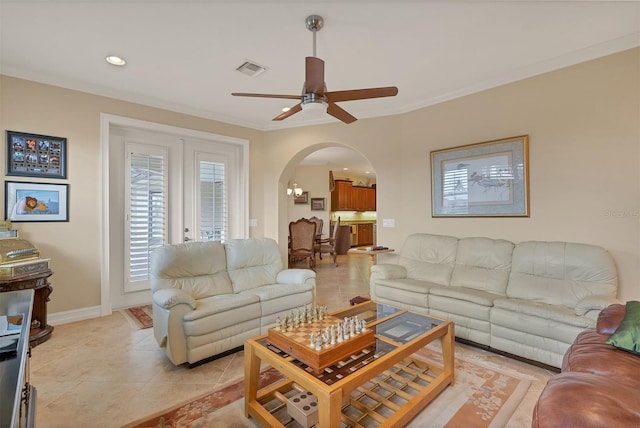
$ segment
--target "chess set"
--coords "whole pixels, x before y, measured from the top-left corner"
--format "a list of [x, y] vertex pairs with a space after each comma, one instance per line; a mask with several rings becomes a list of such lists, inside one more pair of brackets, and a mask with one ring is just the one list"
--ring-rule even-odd
[[321, 372], [327, 367], [375, 343], [374, 331], [367, 328], [366, 320], [359, 320], [357, 316], [341, 319], [327, 314], [327, 306], [306, 306], [295, 310], [283, 319], [278, 318], [275, 327], [268, 330], [268, 340], [276, 347], [303, 362], [317, 373]]

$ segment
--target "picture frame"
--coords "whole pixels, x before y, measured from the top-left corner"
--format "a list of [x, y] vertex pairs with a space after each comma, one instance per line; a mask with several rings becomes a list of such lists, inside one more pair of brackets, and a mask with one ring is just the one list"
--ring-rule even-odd
[[311, 210], [317, 210], [324, 211], [325, 209], [325, 198], [311, 198]]
[[18, 176], [63, 179], [67, 179], [67, 139], [62, 137], [56, 137], [6, 130], [7, 156], [7, 176]]
[[5, 181], [5, 217], [13, 222], [69, 222], [69, 215], [68, 184], [38, 183]]
[[298, 197], [294, 198], [294, 203], [297, 204], [308, 204], [309, 202], [309, 192], [307, 191], [303, 191], [301, 195]]
[[529, 217], [529, 168], [528, 151], [529, 139], [527, 135], [513, 137], [439, 150], [431, 152], [432, 192], [432, 217]]

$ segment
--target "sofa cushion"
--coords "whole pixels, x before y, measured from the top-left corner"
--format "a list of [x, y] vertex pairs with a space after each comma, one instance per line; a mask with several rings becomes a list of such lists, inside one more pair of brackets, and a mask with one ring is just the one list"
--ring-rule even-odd
[[622, 350], [618, 350], [611, 345], [607, 343], [608, 336], [592, 331], [587, 330], [579, 334], [574, 342], [564, 356], [562, 367], [563, 372], [573, 371], [574, 372], [586, 372], [605, 376], [610, 379], [615, 379], [617, 383], [637, 383], [640, 372], [640, 357], [628, 352]]
[[454, 286], [480, 290], [498, 294], [505, 295], [511, 266], [511, 261], [514, 244], [510, 241], [477, 237], [459, 239], [457, 253], [450, 284]]
[[640, 301], [630, 301], [626, 303], [625, 311], [625, 315], [621, 324], [620, 325], [607, 341], [607, 343], [623, 350], [632, 352], [636, 354], [640, 354]]
[[507, 296], [543, 303], [574, 308], [577, 302], [591, 295], [599, 295], [615, 297], [617, 292], [617, 273], [614, 261], [606, 250], [597, 246], [577, 243], [528, 241], [517, 244], [513, 251], [512, 268], [507, 288]]
[[198, 300], [196, 309], [188, 313], [184, 317], [184, 322], [192, 321], [218, 314], [227, 314], [229, 317], [231, 312], [236, 312], [242, 313], [241, 317], [245, 319], [260, 318], [260, 311], [248, 311], [245, 309], [254, 303], [259, 303], [259, 297], [249, 294], [227, 294], [225, 295], [218, 295]]
[[533, 413], [532, 428], [602, 427], [637, 427], [640, 422], [640, 396], [636, 386], [632, 387], [619, 384], [616, 379], [590, 373], [563, 372], [550, 378], [538, 400]]
[[405, 267], [407, 271], [407, 278], [423, 280], [442, 285], [449, 285], [451, 274], [455, 261], [458, 239], [454, 237], [428, 234], [415, 234], [408, 236], [397, 259], [397, 263]]
[[437, 285], [425, 281], [421, 281], [410, 279], [395, 279], [391, 280], [378, 280], [373, 297], [381, 299], [390, 304], [410, 305], [412, 307], [420, 307], [426, 310], [428, 307], [428, 291], [431, 286]]
[[[550, 321], [554, 321], [563, 324], [580, 328], [595, 328], [595, 321], [588, 318], [575, 315], [574, 310], [561, 306], [547, 304], [529, 300], [510, 298], [499, 298], [494, 300], [494, 308], [498, 308], [510, 311], [516, 314], [520, 314], [533, 316]], [[513, 325], [518, 324], [517, 319], [513, 319]], [[525, 324], [520, 327], [526, 329]]]
[[196, 300], [219, 294], [227, 294], [233, 292], [230, 279], [226, 269], [227, 265], [224, 246], [219, 242], [189, 242], [181, 244], [168, 245], [155, 249], [151, 255], [150, 269], [151, 287], [153, 291], [166, 288], [178, 288], [189, 294]]
[[[310, 293], [313, 291], [313, 286], [309, 284], [272, 284], [245, 291], [241, 295], [247, 294], [257, 296], [260, 300], [262, 316], [264, 316], [280, 312], [282, 316], [287, 315], [292, 308], [304, 306], [300, 298], [299, 294]], [[312, 303], [310, 299], [307, 303]]]
[[492, 307], [495, 299], [503, 297], [492, 293], [491, 293], [468, 288], [462, 287], [456, 287], [450, 286], [446, 287], [440, 286], [435, 286], [430, 289], [430, 294], [462, 301], [465, 301], [488, 307]]
[[608, 336], [614, 333], [615, 331], [621, 324], [625, 314], [625, 305], [619, 304], [612, 304], [600, 312], [597, 321], [596, 329], [598, 333], [607, 335]]
[[278, 272], [282, 270], [282, 260], [278, 246], [275, 240], [268, 238], [251, 238], [249, 239], [230, 239], [224, 243], [226, 251], [227, 270], [232, 283], [233, 292], [237, 293], [257, 287], [276, 283], [276, 277]]

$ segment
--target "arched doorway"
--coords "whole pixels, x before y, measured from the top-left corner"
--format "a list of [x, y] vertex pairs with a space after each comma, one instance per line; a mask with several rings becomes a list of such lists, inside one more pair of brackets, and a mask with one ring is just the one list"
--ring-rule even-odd
[[[284, 168], [279, 181], [281, 200], [279, 222], [279, 242], [286, 243], [288, 236], [288, 223], [303, 217], [308, 218], [314, 216], [323, 219], [325, 226], [322, 232], [329, 237], [330, 227], [341, 215], [341, 223], [367, 223], [369, 228], [375, 230], [376, 218], [375, 208], [371, 211], [357, 210], [340, 211], [332, 210], [329, 176], [330, 170], [335, 180], [349, 180], [354, 186], [361, 187], [376, 188], [376, 176], [372, 166], [367, 158], [357, 150], [344, 144], [334, 143], [323, 143], [308, 147], [296, 154]], [[295, 183], [302, 189], [303, 195], [297, 199], [292, 196], [286, 196], [286, 189]], [[373, 241], [366, 244], [372, 245]]]

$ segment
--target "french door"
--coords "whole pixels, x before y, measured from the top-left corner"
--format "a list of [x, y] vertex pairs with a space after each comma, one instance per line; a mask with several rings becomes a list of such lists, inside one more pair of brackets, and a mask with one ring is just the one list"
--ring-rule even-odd
[[[110, 217], [123, 219], [120, 228], [110, 220], [111, 252], [110, 275], [112, 308], [131, 306], [149, 300], [149, 267], [151, 254], [158, 246], [183, 242], [209, 240], [218, 241], [248, 235], [247, 214], [247, 147], [225, 137], [213, 140], [200, 136], [186, 135], [131, 128], [115, 127], [110, 135], [111, 188], [121, 188], [122, 192], [110, 191]], [[120, 257], [112, 257], [119, 252]]]

